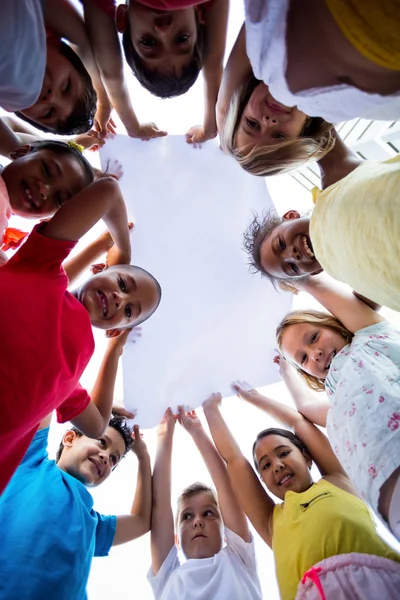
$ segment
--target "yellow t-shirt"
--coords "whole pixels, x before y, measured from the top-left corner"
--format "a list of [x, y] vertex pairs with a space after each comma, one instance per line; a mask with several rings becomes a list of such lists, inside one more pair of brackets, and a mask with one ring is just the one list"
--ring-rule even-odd
[[310, 222], [310, 235], [316, 257], [325, 271], [338, 280], [349, 284], [354, 290], [372, 300], [396, 310], [400, 310], [400, 154], [393, 158], [380, 163], [367, 162], [363, 163], [347, 176], [321, 192], [317, 191], [314, 210]]
[[382, 67], [394, 70], [400, 70], [400, 0], [324, 0], [327, 6], [342, 33], [349, 41], [363, 56]]
[[322, 479], [304, 492], [298, 493], [287, 491], [284, 502], [275, 506], [273, 516], [273, 532], [272, 547], [275, 559], [277, 579], [282, 600], [291, 600], [295, 598], [298, 586], [305, 572], [322, 560], [333, 556], [355, 552], [374, 555], [400, 561], [400, 556], [387, 545], [377, 534], [367, 505], [359, 499]]

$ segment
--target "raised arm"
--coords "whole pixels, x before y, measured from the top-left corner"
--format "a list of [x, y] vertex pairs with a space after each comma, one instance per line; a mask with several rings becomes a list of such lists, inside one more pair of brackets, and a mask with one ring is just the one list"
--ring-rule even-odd
[[305, 385], [304, 381], [300, 376], [295, 368], [287, 361], [279, 355], [274, 358], [274, 362], [279, 365], [280, 374], [293, 399], [298, 412], [302, 414], [307, 419], [313, 423], [322, 427], [326, 427], [326, 419], [330, 404], [325, 394], [313, 392]]
[[302, 280], [296, 281], [296, 287], [309, 293], [340, 321], [350, 331], [354, 333], [359, 330], [385, 320], [385, 319], [363, 301], [354, 295], [347, 287], [333, 279], [324, 273]]
[[113, 239], [117, 251], [119, 251], [119, 264], [129, 264], [131, 256], [130, 242], [126, 207], [118, 183], [112, 177], [102, 177], [74, 196], [60, 208], [48, 223], [44, 224], [42, 234], [53, 239], [77, 241], [101, 219], [103, 219]]
[[336, 457], [331, 447], [328, 439], [319, 429], [296, 410], [284, 404], [262, 395], [254, 389], [249, 389], [235, 384], [233, 387], [241, 398], [265, 412], [284, 425], [290, 427], [308, 448], [311, 457], [315, 462], [322, 476], [339, 478], [345, 482], [349, 481], [347, 476]]
[[219, 91], [217, 103], [217, 109], [216, 113], [218, 130], [220, 133], [223, 128], [227, 111], [233, 95], [235, 91], [252, 72], [251, 65], [246, 52], [246, 36], [245, 25], [243, 24], [236, 41], [231, 52], [224, 70]]
[[264, 490], [255, 472], [243, 454], [222, 417], [217, 404], [204, 402], [203, 407], [205, 416], [209, 426], [215, 445], [221, 456], [227, 464], [228, 473], [233, 484], [240, 505], [258, 533], [270, 547], [272, 543], [272, 518], [274, 506], [274, 502]]
[[117, 337], [110, 339], [93, 389], [91, 393], [91, 400], [86, 409], [73, 419], [72, 423], [76, 427], [86, 436], [94, 438], [99, 438], [104, 432], [108, 424], [111, 417], [115, 383], [118, 367], [119, 359], [122, 354], [123, 349], [131, 329], [126, 329]]
[[[186, 414], [182, 407], [178, 407], [179, 413], [179, 420], [181, 424], [191, 436], [199, 451], [205, 463], [213, 481], [217, 491], [219, 504], [224, 524], [232, 531], [240, 536], [246, 542], [250, 542], [251, 538], [245, 514], [240, 505], [237, 498], [225, 464], [217, 450], [205, 431], [194, 410]], [[206, 402], [219, 404], [222, 398], [220, 394], [213, 394]]]
[[140, 433], [139, 427], [135, 424], [134, 429], [134, 444], [131, 450], [136, 454], [138, 461], [138, 471], [136, 489], [132, 507], [129, 515], [125, 515], [117, 516], [116, 530], [113, 545], [117, 545], [128, 542], [141, 536], [148, 532], [150, 528], [152, 504], [152, 491], [151, 468], [150, 458], [145, 444]]
[[174, 544], [174, 525], [173, 514], [171, 504], [171, 462], [174, 430], [175, 426], [175, 420], [170, 409], [168, 409], [158, 429], [158, 438], [155, 463], [153, 472], [152, 493], [151, 546], [152, 568], [154, 574], [156, 576]]

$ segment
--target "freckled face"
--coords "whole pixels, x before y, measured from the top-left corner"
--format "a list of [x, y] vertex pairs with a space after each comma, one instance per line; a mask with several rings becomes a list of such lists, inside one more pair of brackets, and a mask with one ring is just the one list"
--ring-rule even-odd
[[116, 267], [111, 267], [89, 279], [76, 293], [76, 297], [88, 310], [93, 326], [102, 329], [114, 329], [131, 327], [146, 319], [154, 309], [159, 300], [158, 290], [154, 281], [143, 271], [134, 267], [121, 265]]
[[280, 103], [271, 96], [268, 86], [261, 82], [254, 90], [243, 112], [238, 128], [236, 136], [236, 147], [245, 149], [248, 151], [256, 145], [271, 145], [278, 144], [283, 140], [297, 139], [300, 135], [307, 120], [307, 116], [295, 107], [287, 107]]
[[178, 529], [179, 543], [186, 558], [208, 558], [213, 556], [221, 550], [223, 542], [223, 525], [221, 516], [218, 508], [213, 501], [210, 495], [206, 492], [201, 492], [185, 500], [181, 503], [178, 521]]
[[130, 1], [128, 12], [131, 37], [134, 48], [148, 69], [167, 75], [171, 74], [179, 77], [184, 69], [191, 61], [197, 38], [196, 9], [192, 7], [169, 11], [156, 10], [148, 7], [138, 2]]
[[300, 323], [289, 326], [283, 334], [281, 347], [284, 355], [297, 365], [304, 371], [319, 378], [324, 379], [327, 377], [333, 359], [348, 343], [343, 336], [330, 328], [308, 323]]
[[314, 254], [312, 242], [309, 236], [310, 217], [299, 217], [297, 218], [285, 218], [283, 222], [275, 228], [263, 242], [260, 247], [260, 259], [261, 265], [264, 271], [272, 276], [280, 279], [298, 277], [320, 273], [322, 269]]
[[258, 440], [255, 453], [261, 477], [269, 491], [279, 498], [283, 500], [285, 495], [288, 490], [299, 493], [308, 489], [312, 485], [312, 480], [309, 468], [311, 461], [308, 457], [306, 458], [298, 448], [289, 440], [282, 436], [272, 434]]

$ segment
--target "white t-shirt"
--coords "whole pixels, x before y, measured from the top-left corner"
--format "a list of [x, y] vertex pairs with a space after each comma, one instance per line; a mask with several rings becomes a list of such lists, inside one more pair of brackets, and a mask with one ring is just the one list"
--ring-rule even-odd
[[156, 576], [151, 569], [147, 575], [156, 600], [261, 600], [262, 596], [257, 570], [254, 545], [254, 541], [247, 543], [238, 535], [226, 528], [225, 530], [226, 546], [213, 557], [201, 559], [190, 559], [180, 565], [176, 546], [172, 547], [167, 557]]
[[10, 111], [15, 111], [27, 108], [34, 104], [38, 98], [42, 88], [45, 72], [47, 52], [46, 47], [46, 36], [43, 13], [45, 0], [1, 0], [0, 35], [0, 106]]

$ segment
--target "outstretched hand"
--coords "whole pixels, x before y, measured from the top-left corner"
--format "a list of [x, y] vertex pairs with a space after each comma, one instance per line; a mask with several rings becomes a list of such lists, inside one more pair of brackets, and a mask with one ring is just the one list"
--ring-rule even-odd
[[126, 409], [125, 408], [125, 407], [117, 405], [113, 405], [112, 408], [112, 414], [116, 416], [122, 417], [126, 419], [134, 419], [136, 415], [137, 414]]
[[134, 442], [131, 449], [136, 455], [139, 460], [148, 454], [146, 445], [143, 439], [143, 435], [140, 431], [139, 425], [134, 425], [132, 436]]
[[169, 433], [173, 433], [175, 427], [176, 419], [177, 417], [172, 414], [171, 408], [168, 408], [165, 413], [158, 427], [157, 433], [158, 437], [162, 437]]
[[190, 128], [185, 134], [187, 143], [193, 145], [194, 148], [201, 148], [201, 144], [206, 142], [216, 137], [217, 133], [217, 130], [210, 132], [206, 131], [204, 127], [200, 125], [197, 125]]
[[290, 373], [295, 371], [295, 368], [279, 353], [274, 357], [273, 361], [279, 368], [279, 372], [283, 380]]
[[168, 135], [167, 131], [160, 130], [154, 122], [140, 124], [139, 129], [133, 133], [129, 133], [130, 137], [137, 138], [147, 141], [153, 138], [164, 137]]
[[132, 343], [136, 343], [137, 339], [141, 337], [141, 327], [131, 327], [133, 328], [122, 329], [124, 330], [116, 329], [111, 329], [106, 331], [106, 337], [110, 339], [108, 346], [109, 350], [114, 350], [119, 351], [119, 356], [121, 356], [123, 352], [123, 349], [131, 332], [133, 332], [131, 339]]
[[202, 424], [200, 420], [197, 415], [196, 411], [194, 410], [186, 412], [183, 406], [178, 406], [178, 420], [181, 425], [188, 433], [192, 434], [196, 430], [202, 429]]
[[259, 395], [259, 393], [252, 385], [245, 381], [237, 380], [232, 384], [232, 388], [238, 396], [247, 401], [251, 401], [254, 397]]
[[207, 399], [202, 402], [202, 405], [203, 409], [218, 406], [220, 406], [222, 402], [222, 395], [219, 393], [212, 393]]

